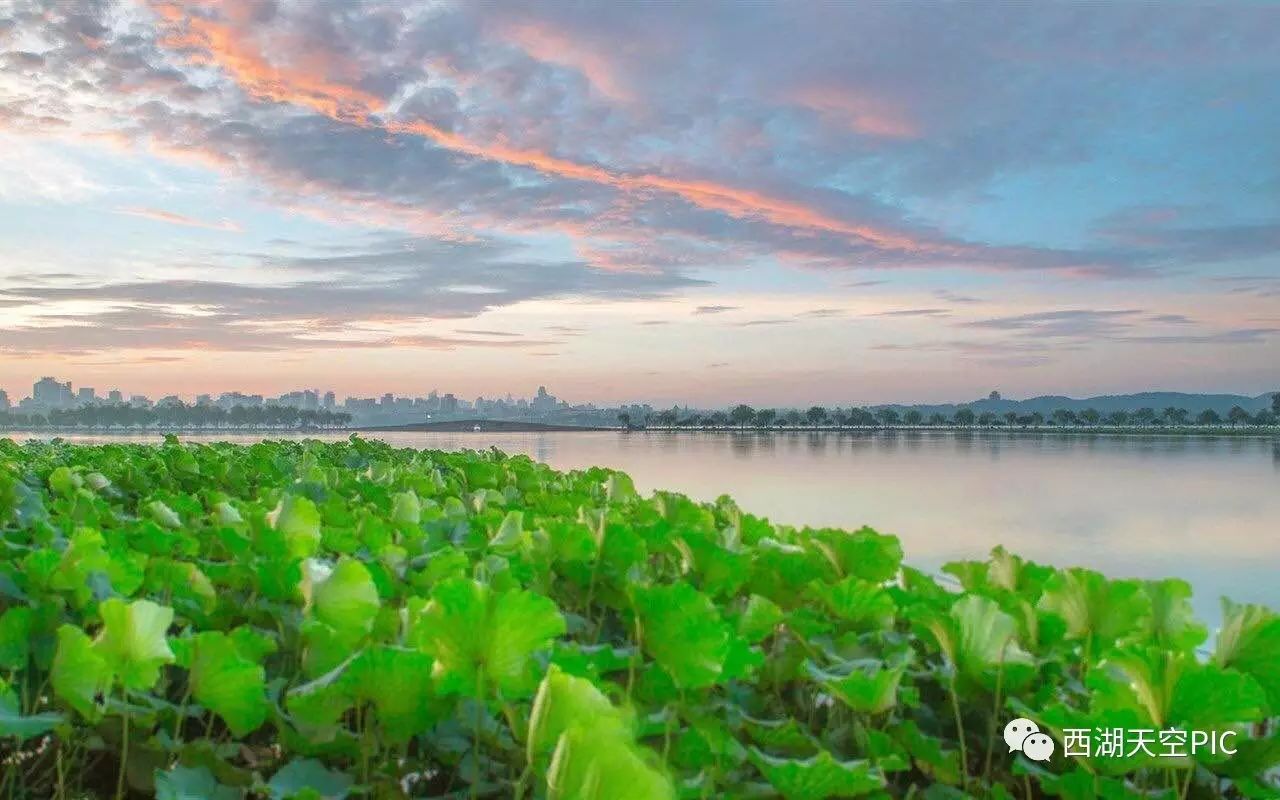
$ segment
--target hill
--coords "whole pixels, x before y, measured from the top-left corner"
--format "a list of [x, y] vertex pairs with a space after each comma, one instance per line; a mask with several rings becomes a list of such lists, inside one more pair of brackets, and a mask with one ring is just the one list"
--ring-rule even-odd
[[986, 398], [966, 403], [924, 405], [920, 404], [912, 405], [892, 404], [880, 406], [898, 409], [915, 409], [927, 414], [935, 413], [952, 414], [960, 408], [968, 408], [977, 413], [987, 412], [1002, 413], [1010, 412], [1047, 414], [1057, 409], [1063, 409], [1079, 412], [1091, 407], [1104, 414], [1119, 411], [1133, 411], [1146, 407], [1159, 411], [1167, 407], [1183, 408], [1193, 415], [1210, 409], [1224, 415], [1237, 405], [1252, 413], [1271, 407], [1271, 392], [1254, 397], [1231, 394], [1203, 394], [1172, 392], [1145, 392], [1124, 395], [1106, 395], [1083, 398], [1050, 395], [1040, 396], [1019, 400], [1004, 398], [994, 400]]

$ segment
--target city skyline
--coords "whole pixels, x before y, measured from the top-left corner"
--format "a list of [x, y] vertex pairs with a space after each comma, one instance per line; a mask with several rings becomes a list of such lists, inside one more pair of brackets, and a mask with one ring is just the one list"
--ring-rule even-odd
[[35, 375], [77, 375], [82, 384], [192, 397], [230, 386], [265, 395], [316, 385], [353, 397], [439, 385], [473, 398], [543, 384], [588, 403], [718, 406], [744, 399], [761, 406], [959, 401], [1001, 386], [1009, 395], [1091, 395], [1156, 390], [1263, 394], [1280, 379], [1280, 9], [1262, 4], [687, 4], [661, 8], [613, 4], [584, 15], [563, 4], [151, 2], [20, 3], [0, 31], [0, 384], [12, 395]]

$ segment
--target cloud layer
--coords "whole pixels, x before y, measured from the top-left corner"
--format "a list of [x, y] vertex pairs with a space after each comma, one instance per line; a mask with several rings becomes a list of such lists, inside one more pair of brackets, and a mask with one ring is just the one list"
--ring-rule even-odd
[[[879, 325], [859, 346], [887, 352], [905, 346], [1035, 366], [1050, 356], [1026, 350], [1028, 340], [1231, 347], [1271, 342], [1279, 322], [1259, 306], [1275, 297], [1280, 241], [1280, 12], [1266, 4], [1069, 6], [1024, 4], [602, 4], [585, 13], [574, 5], [514, 3], [109, 2], [49, 3], [18, 0], [0, 26], [0, 135], [27, 156], [0, 164], [0, 202], [21, 208], [94, 209], [123, 224], [151, 226], [152, 247], [115, 244], [111, 266], [0, 261], [1, 347], [12, 353], [80, 353], [110, 349], [287, 351], [337, 347], [534, 348], [563, 343], [574, 334], [542, 325], [519, 336], [486, 324], [447, 333], [434, 324], [539, 303], [688, 301], [677, 315], [633, 321], [643, 330], [687, 324], [750, 329]], [[324, 247], [260, 233], [272, 224], [233, 204], [207, 204], [170, 189], [179, 170], [210, 176], [208, 196], [249, 198], [295, 226], [329, 226], [345, 244]], [[85, 146], [146, 166], [155, 192], [126, 196], [109, 171], [75, 155]], [[1153, 302], [1080, 302], [1082, 296], [1137, 285], [1155, 286]], [[1192, 315], [1181, 301], [1201, 291], [1223, 298], [1210, 313]], [[794, 308], [755, 307], [751, 298], [802, 293]], [[56, 245], [23, 231], [24, 251], [40, 256]], [[856, 299], [884, 296], [874, 309]]]

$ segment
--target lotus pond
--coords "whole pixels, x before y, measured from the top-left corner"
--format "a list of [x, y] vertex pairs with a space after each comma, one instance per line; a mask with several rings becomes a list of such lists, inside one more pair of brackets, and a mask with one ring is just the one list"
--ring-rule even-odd
[[[521, 798], [627, 800], [646, 798], [1025, 797], [1280, 797], [1280, 617], [1263, 607], [1226, 604], [1215, 640], [1191, 612], [1186, 582], [1109, 579], [1093, 571], [1038, 566], [998, 548], [987, 560], [949, 564], [945, 581], [906, 566], [897, 539], [872, 530], [796, 529], [750, 515], [727, 498], [701, 504], [665, 491], [642, 498], [625, 475], [601, 468], [560, 473], [520, 455], [402, 449], [356, 438], [338, 443], [99, 445], [0, 442], [0, 798]], [[1197, 731], [1233, 749], [1170, 755], [1153, 746], [1064, 756], [1070, 732]], [[1015, 716], [1031, 720], [1057, 744], [1047, 762], [1009, 751], [1003, 728]]]

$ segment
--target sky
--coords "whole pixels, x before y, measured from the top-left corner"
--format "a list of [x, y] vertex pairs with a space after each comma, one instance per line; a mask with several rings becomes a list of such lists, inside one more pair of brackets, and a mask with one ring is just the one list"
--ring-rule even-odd
[[0, 1], [0, 385], [16, 400], [41, 375], [154, 396], [236, 390], [274, 394], [309, 386], [355, 394], [529, 395], [539, 383], [571, 401], [789, 405], [970, 400], [997, 388], [1009, 397], [1161, 390], [1263, 393], [1280, 385], [1280, 5], [1261, 3], [688, 3], [396, 2], [40, 3]]

